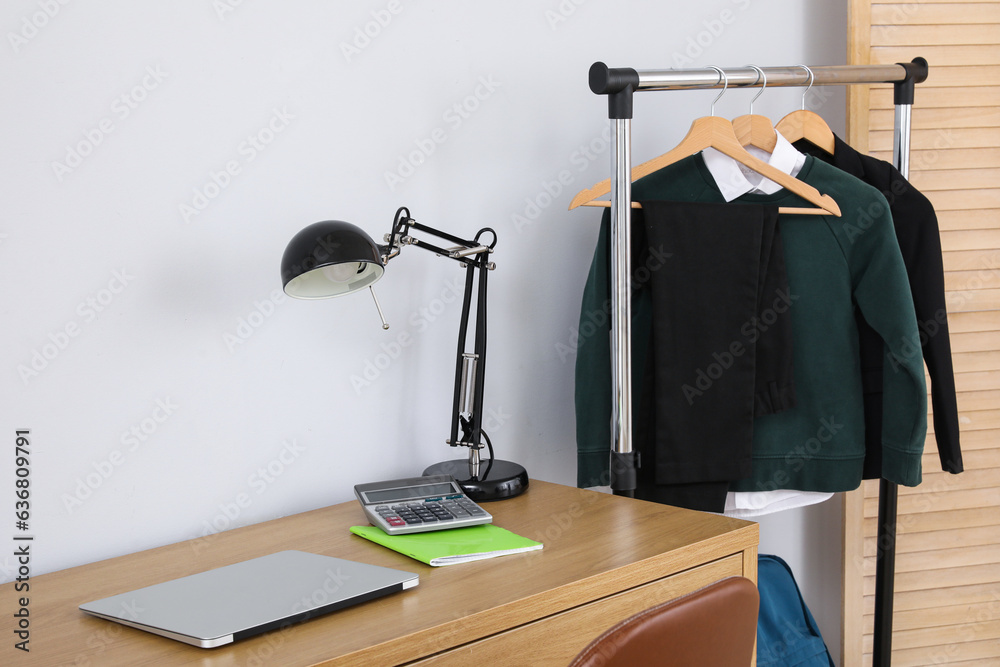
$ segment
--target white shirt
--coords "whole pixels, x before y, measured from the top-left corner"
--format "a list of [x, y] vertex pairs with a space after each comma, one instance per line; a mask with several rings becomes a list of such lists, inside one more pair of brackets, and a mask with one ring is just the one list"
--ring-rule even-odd
[[[725, 201], [729, 202], [744, 194], [751, 193], [773, 194], [781, 190], [781, 186], [713, 148], [707, 148], [702, 153], [705, 162]], [[749, 153], [781, 171], [795, 177], [804, 165], [805, 155], [794, 148], [780, 133], [776, 132], [776, 145], [773, 153], [769, 154], [764, 150], [752, 145], [747, 147]]]

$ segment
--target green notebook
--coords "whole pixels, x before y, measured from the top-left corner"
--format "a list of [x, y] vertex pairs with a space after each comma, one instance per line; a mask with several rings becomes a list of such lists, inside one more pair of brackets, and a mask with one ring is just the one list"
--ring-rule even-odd
[[492, 524], [392, 536], [373, 526], [351, 526], [350, 532], [432, 566], [442, 566], [491, 558], [499, 556], [543, 549], [543, 544], [518, 535]]

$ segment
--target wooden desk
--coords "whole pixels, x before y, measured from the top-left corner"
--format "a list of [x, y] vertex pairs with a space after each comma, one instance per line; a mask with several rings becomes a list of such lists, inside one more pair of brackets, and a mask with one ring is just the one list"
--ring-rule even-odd
[[[31, 631], [30, 654], [15, 650], [12, 617], [16, 600], [12, 583], [2, 587], [0, 664], [9, 665], [203, 665], [435, 665], [565, 665], [597, 635], [631, 614], [728, 576], [743, 574], [756, 582], [757, 524], [533, 480], [524, 496], [488, 505], [496, 524], [545, 543], [541, 551], [435, 569], [350, 534], [347, 527], [366, 523], [359, 505], [353, 501], [239, 529], [32, 578], [30, 594]], [[420, 573], [419, 587], [218, 649], [200, 649], [86, 615], [76, 608], [80, 603], [286, 549], [296, 549]]]

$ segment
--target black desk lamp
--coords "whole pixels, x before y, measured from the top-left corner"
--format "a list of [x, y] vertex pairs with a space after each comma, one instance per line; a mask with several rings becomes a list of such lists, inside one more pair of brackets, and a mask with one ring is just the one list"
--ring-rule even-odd
[[[407, 245], [417, 246], [459, 262], [467, 271], [458, 342], [453, 409], [449, 445], [469, 447], [469, 460], [451, 460], [432, 465], [424, 471], [423, 475], [452, 474], [469, 496], [476, 501], [498, 500], [518, 495], [527, 488], [529, 481], [525, 469], [516, 463], [495, 459], [489, 436], [482, 430], [483, 396], [486, 344], [486, 296], [488, 271], [496, 267], [488, 258], [496, 243], [496, 233], [490, 228], [482, 228], [470, 242], [421, 224], [411, 218], [408, 208], [402, 207], [396, 212], [391, 231], [383, 238], [388, 245], [378, 245], [359, 227], [343, 221], [325, 221], [312, 224], [295, 235], [286, 248], [281, 262], [281, 274], [284, 291], [294, 298], [311, 299], [334, 297], [369, 288], [375, 301], [384, 329], [389, 329], [371, 285], [383, 276], [385, 265]], [[478, 283], [474, 352], [465, 352], [475, 274], [478, 268]], [[412, 237], [411, 230], [427, 233], [456, 245], [449, 248], [442, 248]], [[481, 461], [482, 440], [490, 450], [490, 460]], [[488, 246], [479, 239], [488, 233], [492, 239]]]

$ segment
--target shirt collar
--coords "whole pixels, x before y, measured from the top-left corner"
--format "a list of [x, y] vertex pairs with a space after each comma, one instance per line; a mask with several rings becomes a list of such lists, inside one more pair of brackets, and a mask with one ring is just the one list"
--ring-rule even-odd
[[[712, 148], [708, 148], [703, 151], [704, 161], [724, 199], [729, 202], [748, 192], [759, 192], [765, 194], [773, 194], [781, 190], [782, 186], [766, 178], [759, 175], [735, 160]], [[747, 151], [783, 172], [795, 177], [804, 165], [805, 155], [794, 148], [780, 133], [776, 132], [776, 143], [774, 151], [770, 154], [754, 146], [747, 146]]]

